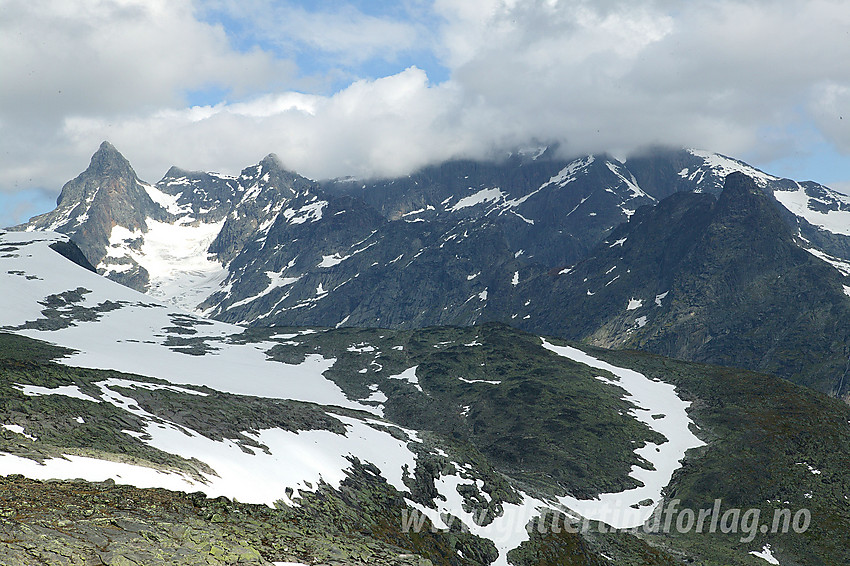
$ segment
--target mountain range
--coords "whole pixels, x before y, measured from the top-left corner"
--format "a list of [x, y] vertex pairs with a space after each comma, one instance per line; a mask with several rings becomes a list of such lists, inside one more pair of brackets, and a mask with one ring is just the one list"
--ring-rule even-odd
[[150, 295], [217, 320], [251, 326], [382, 327], [404, 329], [500, 321], [518, 328], [608, 347], [634, 347], [674, 357], [766, 371], [836, 396], [847, 396], [850, 386], [843, 372], [850, 349], [847, 312], [850, 283], [850, 198], [818, 184], [777, 178], [731, 158], [702, 151], [656, 149], [621, 162], [604, 154], [563, 161], [549, 148], [513, 153], [498, 163], [456, 161], [428, 167], [403, 178], [362, 181], [349, 178], [314, 182], [286, 169], [274, 154], [235, 176], [172, 169], [155, 185], [139, 180], [128, 161], [110, 144], [104, 141], [87, 170], [63, 187], [56, 209], [17, 229], [57, 231], [68, 235], [100, 274]]
[[[287, 169], [273, 154], [235, 176], [171, 168], [156, 185], [142, 181], [115, 147], [104, 141], [83, 173], [63, 187], [55, 210], [0, 234], [0, 484], [0, 557], [7, 564], [189, 564], [568, 565], [827, 565], [848, 563], [850, 422], [847, 376], [850, 294], [850, 198], [818, 184], [777, 178], [731, 158], [703, 151], [654, 149], [622, 161], [603, 154], [561, 159], [555, 147], [518, 151], [497, 162], [456, 161], [430, 166], [403, 178], [311, 180]], [[735, 529], [682, 528], [681, 518], [711, 509], [735, 520]], [[787, 517], [806, 526], [778, 532], [776, 517]]]

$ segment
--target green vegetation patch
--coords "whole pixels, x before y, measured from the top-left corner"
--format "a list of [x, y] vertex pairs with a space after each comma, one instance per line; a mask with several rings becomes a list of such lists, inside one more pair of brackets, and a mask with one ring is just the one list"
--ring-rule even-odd
[[[437, 327], [414, 331], [345, 328], [284, 338], [269, 352], [270, 358], [295, 364], [314, 352], [337, 361], [325, 374], [352, 399], [367, 399], [377, 388], [388, 398], [383, 403], [385, 416], [402, 426], [439, 433], [449, 445], [473, 445], [497, 470], [523, 483], [528, 488], [555, 495], [569, 492], [581, 498], [626, 489], [639, 485], [629, 474], [633, 465], [650, 466], [633, 452], [645, 442], [661, 442], [665, 439], [628, 414], [633, 405], [623, 400], [624, 390], [595, 379], [601, 372], [549, 352], [541, 346], [539, 338], [496, 323], [471, 328]], [[391, 378], [413, 367], [422, 392], [407, 380]], [[269, 339], [269, 332], [251, 329], [255, 341]]]

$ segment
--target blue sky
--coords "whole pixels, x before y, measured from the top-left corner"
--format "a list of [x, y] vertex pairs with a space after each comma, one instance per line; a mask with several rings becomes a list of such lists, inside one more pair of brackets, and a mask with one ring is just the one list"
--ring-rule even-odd
[[427, 164], [454, 157], [492, 158], [520, 145], [557, 142], [566, 156], [605, 151], [621, 156], [655, 143], [704, 149], [740, 158], [773, 174], [817, 181], [850, 192], [850, 6], [837, 0], [463, 0], [335, 1], [207, 0], [0, 0], [0, 180], [0, 224], [9, 225], [50, 209], [62, 185], [83, 170], [102, 139], [110, 140], [131, 162], [142, 179], [155, 183], [171, 165], [233, 173], [274, 151], [291, 168], [309, 177], [402, 175]]
[[[208, 2], [199, 4], [198, 17], [203, 21], [224, 26], [234, 48], [244, 52], [259, 48], [295, 62], [300, 72], [307, 76], [322, 77], [319, 81], [325, 87], [316, 89], [322, 94], [329, 95], [347, 86], [355, 78], [376, 78], [393, 75], [411, 66], [424, 69], [432, 82], [443, 82], [449, 78], [450, 70], [443, 65], [433, 48], [432, 41], [424, 39], [444, 22], [432, 8], [430, 2], [404, 1], [373, 1], [359, 0], [351, 2], [325, 1], [304, 1], [247, 3]], [[297, 13], [299, 20], [315, 22], [317, 28], [339, 25], [338, 18], [350, 21], [355, 26], [363, 20], [408, 26], [414, 34], [410, 45], [395, 44], [389, 52], [357, 53], [358, 44], [352, 45], [341, 44], [334, 49], [315, 38], [321, 31], [311, 34], [305, 29], [301, 35], [293, 35], [278, 23], [292, 13]], [[257, 25], [256, 12], [270, 12], [269, 29]], [[208, 99], [192, 98], [188, 102], [195, 104], [210, 103]], [[329, 29], [324, 33], [332, 34], [335, 30]]]

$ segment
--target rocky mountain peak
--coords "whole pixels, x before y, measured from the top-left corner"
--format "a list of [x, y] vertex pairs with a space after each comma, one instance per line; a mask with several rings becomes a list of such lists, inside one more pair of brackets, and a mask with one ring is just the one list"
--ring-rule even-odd
[[123, 156], [108, 140], [104, 140], [100, 145], [98, 149], [92, 157], [102, 157], [100, 156], [123, 158]]
[[716, 208], [716, 221], [723, 225], [736, 227], [736, 233], [742, 237], [746, 236], [747, 241], [757, 240], [792, 241], [792, 232], [783, 219], [775, 200], [762, 190], [754, 179], [743, 173], [736, 172], [727, 175], [723, 190], [718, 197]]
[[[93, 155], [88, 168], [75, 178], [64, 185], [57, 201], [57, 208], [49, 213], [33, 218], [25, 228], [56, 231], [71, 236], [90, 264], [101, 268], [101, 261], [106, 257], [114, 227], [121, 227], [132, 233], [147, 231], [148, 220], [169, 221], [172, 217], [164, 207], [152, 199], [151, 195], [154, 188], [140, 180], [127, 159], [109, 141], [104, 141]], [[122, 271], [120, 282], [142, 290], [149, 277], [145, 271], [136, 266]]]
[[747, 195], [759, 197], [764, 195], [752, 178], [741, 172], [734, 172], [727, 175], [721, 197], [727, 199], [736, 198], [740, 198]]
[[273, 153], [270, 153], [260, 161], [260, 165], [266, 170], [283, 170], [285, 169], [281, 160], [277, 154]]
[[170, 179], [183, 177], [189, 174], [194, 172], [172, 165], [164, 175], [163, 179]]
[[74, 207], [83, 202], [91, 203], [101, 188], [106, 188], [111, 193], [124, 193], [139, 182], [138, 177], [127, 159], [108, 141], [104, 141], [93, 155], [88, 168], [76, 178], [64, 185], [57, 202], [60, 207], [67, 206]]
[[286, 167], [280, 157], [274, 153], [269, 153], [255, 166], [246, 170], [247, 171], [251, 169], [256, 173], [256, 177], [261, 178], [265, 177], [264, 181], [273, 185], [286, 185], [290, 184], [296, 179], [302, 178], [300, 175]]
[[96, 152], [93, 154], [87, 173], [102, 175], [136, 176], [135, 172], [127, 159], [108, 141], [103, 141]]
[[270, 153], [257, 164], [243, 169], [239, 177], [241, 183], [246, 187], [256, 184], [264, 190], [271, 188], [275, 194], [282, 194], [289, 198], [301, 189], [316, 184], [297, 173], [286, 168], [280, 158], [275, 153]]

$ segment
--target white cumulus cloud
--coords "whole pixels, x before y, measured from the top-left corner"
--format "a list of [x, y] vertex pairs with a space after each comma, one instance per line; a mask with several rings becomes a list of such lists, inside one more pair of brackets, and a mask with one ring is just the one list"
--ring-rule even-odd
[[[310, 177], [397, 175], [447, 157], [493, 157], [530, 141], [557, 142], [566, 154], [606, 151], [622, 154], [653, 143], [697, 147], [766, 161], [806, 151], [809, 143], [825, 143], [846, 154], [850, 151], [850, 118], [842, 112], [850, 103], [850, 8], [836, 0], [651, 0], [643, 2], [571, 0], [406, 0], [378, 15], [344, 4], [325, 4], [318, 10], [303, 2], [154, 0], [0, 0], [0, 172], [0, 191], [28, 185], [56, 188], [83, 168], [101, 140], [108, 139], [124, 152], [144, 178], [155, 182], [170, 165], [234, 172], [273, 151], [291, 168]], [[403, 65], [383, 74], [356, 79], [372, 60], [385, 64], [417, 50], [430, 52], [432, 60], [419, 66]], [[331, 78], [319, 77], [298, 58], [306, 53], [338, 61]], [[212, 87], [227, 93], [210, 105], [189, 107], [187, 93]], [[444, 79], [436, 80], [425, 71], [435, 60], [444, 67]], [[349, 74], [354, 79], [329, 93], [326, 86]]]

